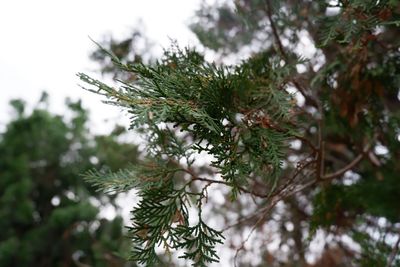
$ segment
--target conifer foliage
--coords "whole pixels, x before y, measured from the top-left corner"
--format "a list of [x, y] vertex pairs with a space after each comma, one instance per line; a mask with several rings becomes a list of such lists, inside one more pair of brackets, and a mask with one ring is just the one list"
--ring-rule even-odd
[[91, 134], [87, 126], [88, 113], [82, 106], [80, 101], [73, 102], [68, 99], [65, 111], [69, 116], [54, 115], [48, 111], [48, 95], [44, 92], [40, 101], [29, 114], [26, 103], [21, 100], [11, 100], [16, 115], [6, 126], [5, 130], [0, 133], [0, 226], [2, 230], [0, 234], [0, 266], [36, 266], [41, 267], [70, 266], [133, 267], [137, 264], [127, 262], [122, 256], [129, 250], [129, 243], [124, 235], [122, 218], [118, 216], [113, 219], [100, 218], [100, 209], [106, 206], [115, 207], [115, 196], [108, 196], [96, 191], [82, 180], [81, 173], [91, 168], [101, 171], [117, 170], [135, 162], [137, 155], [137, 147], [131, 144], [116, 142], [125, 129], [119, 128], [108, 136]]
[[[205, 266], [219, 260], [215, 245], [224, 241], [223, 231], [209, 226], [203, 212], [203, 205], [213, 203], [208, 193], [211, 186], [219, 185], [230, 189], [225, 202], [240, 203], [249, 195], [256, 199], [254, 213], [249, 217], [240, 216], [235, 225], [241, 230], [245, 221], [253, 221], [251, 234], [277, 212], [276, 206], [279, 202], [289, 210], [286, 218], [295, 224], [293, 233], [281, 233], [292, 247], [299, 266], [305, 266], [306, 239], [311, 240], [318, 229], [337, 237], [345, 233], [362, 247], [360, 253], [336, 240], [336, 248], [345, 252], [340, 262], [347, 264], [353, 256], [362, 267], [376, 261], [377, 266], [400, 264], [398, 243], [372, 237], [362, 231], [382, 230], [376, 222], [379, 217], [385, 218], [386, 235], [398, 236], [399, 208], [399, 182], [396, 176], [399, 166], [400, 119], [399, 114], [400, 60], [399, 39], [392, 36], [400, 36], [400, 2], [395, 0], [379, 1], [344, 0], [340, 1], [250, 1], [235, 1], [235, 10], [225, 4], [214, 9], [204, 7], [191, 27], [205, 46], [221, 55], [238, 55], [246, 45], [257, 47], [258, 51], [232, 65], [206, 61], [203, 55], [192, 48], [181, 49], [176, 45], [165, 51], [163, 57], [152, 64], [127, 63], [101, 47], [119, 70], [129, 74], [129, 81], [119, 80], [120, 88], [115, 88], [82, 73], [78, 74], [87, 90], [103, 95], [106, 103], [118, 106], [128, 111], [131, 119], [131, 128], [146, 139], [147, 154], [139, 165], [107, 175], [92, 172], [87, 174], [87, 179], [103, 190], [121, 190], [136, 189], [142, 200], [133, 208], [131, 232], [133, 247], [131, 259], [147, 266], [157, 264], [158, 258], [156, 250], [160, 247], [168, 252], [177, 250], [195, 266]], [[305, 57], [299, 48], [305, 37], [314, 46], [312, 56]], [[208, 163], [199, 160], [205, 153], [213, 159]], [[279, 261], [270, 255], [269, 263]], [[226, 32], [237, 33], [233, 39]]]

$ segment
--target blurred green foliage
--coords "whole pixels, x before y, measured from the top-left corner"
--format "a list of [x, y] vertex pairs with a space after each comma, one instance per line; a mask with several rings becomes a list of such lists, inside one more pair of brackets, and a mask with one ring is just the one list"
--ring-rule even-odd
[[134, 145], [118, 142], [119, 136], [125, 132], [122, 127], [106, 136], [93, 134], [89, 131], [88, 112], [82, 106], [80, 101], [67, 101], [65, 116], [54, 115], [48, 111], [48, 97], [44, 93], [41, 99], [31, 113], [25, 112], [26, 106], [22, 100], [12, 100], [11, 104], [15, 111], [15, 116], [7, 125], [5, 131], [0, 134], [0, 219], [0, 266], [38, 266], [42, 267], [65, 266], [134, 266], [133, 262], [128, 264], [123, 258], [129, 249], [129, 242], [124, 235], [122, 218], [118, 216], [110, 220], [99, 217], [100, 209], [106, 205], [110, 205], [116, 209], [114, 196], [106, 196], [96, 191], [82, 180], [81, 174], [89, 169], [108, 171], [115, 171], [135, 162], [138, 155], [137, 149]]

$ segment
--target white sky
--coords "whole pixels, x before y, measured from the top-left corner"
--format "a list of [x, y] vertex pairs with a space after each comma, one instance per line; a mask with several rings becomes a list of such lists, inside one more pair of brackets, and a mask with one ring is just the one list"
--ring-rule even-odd
[[146, 29], [145, 34], [161, 47], [168, 47], [170, 43], [170, 38], [176, 39], [182, 45], [191, 45], [196, 44], [196, 37], [188, 30], [187, 25], [195, 10], [200, 5], [200, 0], [117, 0], [110, 1], [100, 0], [70, 0], [66, 1], [44, 0], [5, 0], [0, 2], [0, 132], [10, 116], [9, 100], [13, 98], [22, 98], [32, 105], [38, 100], [42, 91], [46, 90], [50, 95], [51, 110], [62, 113], [64, 100], [66, 96], [83, 99], [85, 107], [90, 108], [96, 131], [107, 132], [113, 124], [105, 125], [101, 122], [106, 118], [114, 119], [122, 116], [115, 108], [103, 105], [96, 96], [81, 89], [76, 85], [80, 82], [76, 76], [77, 72], [91, 73], [95, 65], [89, 61], [88, 54], [96, 47], [87, 36], [99, 41], [107, 33], [122, 37], [128, 35], [137, 21], [141, 18]]

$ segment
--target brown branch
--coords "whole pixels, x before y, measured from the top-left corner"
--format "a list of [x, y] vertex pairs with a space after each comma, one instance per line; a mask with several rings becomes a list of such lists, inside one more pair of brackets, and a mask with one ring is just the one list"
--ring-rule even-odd
[[319, 106], [319, 114], [322, 117], [318, 118], [318, 151], [317, 158], [316, 173], [316, 177], [317, 181], [320, 181], [324, 173], [324, 146], [322, 129], [323, 111], [321, 106]]
[[[272, 8], [270, 0], [266, 0], [266, 6], [265, 10], [267, 15], [268, 20], [269, 20], [273, 35], [277, 45], [280, 53], [285, 60], [288, 61], [288, 57], [286, 52], [284, 48], [280, 37], [276, 26], [272, 18]], [[296, 88], [310, 104], [316, 107], [320, 106], [317, 100], [311, 95], [307, 94], [299, 82], [294, 79], [292, 81], [293, 84]]]
[[[192, 181], [202, 181], [210, 183], [224, 184], [224, 185], [232, 187], [232, 184], [228, 182], [217, 180], [210, 179], [201, 177], [193, 177]], [[261, 198], [265, 198], [269, 196], [267, 195], [261, 194], [254, 191], [251, 191], [239, 186], [238, 185], [239, 190], [245, 193], [247, 193]]]
[[[266, 195], [260, 196], [264, 198], [269, 197], [271, 198], [271, 202], [277, 203], [278, 201], [282, 200], [287, 197], [291, 196], [290, 191], [295, 189], [295, 187], [286, 191], [283, 191], [288, 188], [289, 184], [301, 173], [301, 171], [311, 164], [315, 162], [315, 160], [313, 161], [309, 161], [302, 166], [302, 167], [297, 169], [294, 175], [283, 185], [282, 185], [280, 189], [276, 190], [273, 194], [269, 195]], [[234, 223], [226, 227], [223, 231], [224, 231], [242, 223], [243, 222], [251, 219], [255, 217], [266, 210], [271, 206], [267, 206], [248, 216], [244, 218], [238, 220]], [[316, 180], [313, 180], [312, 183], [309, 183], [294, 192], [295, 193], [302, 191], [302, 190], [316, 182]]]
[[396, 257], [396, 255], [398, 255], [400, 243], [400, 235], [399, 233], [398, 239], [395, 245], [394, 246], [389, 258], [386, 266], [389, 267], [391, 267]]
[[243, 217], [237, 220], [233, 223], [228, 225], [224, 228], [223, 227], [222, 232], [224, 232], [229, 229], [241, 224], [244, 222], [254, 218], [260, 214], [260, 213], [264, 212], [265, 208], [261, 209], [260, 209], [251, 214], [251, 215]]
[[[275, 40], [278, 47], [280, 53], [285, 60], [288, 61], [288, 57], [286, 52], [284, 48], [275, 24], [272, 18], [272, 7], [270, 1], [271, 0], [266, 0], [266, 9], [265, 9], [272, 31]], [[309, 103], [316, 107], [320, 106], [319, 105], [317, 100], [312, 96], [306, 93], [302, 86], [299, 83], [299, 82], [293, 79], [292, 82], [294, 84], [296, 88], [303, 96]]]
[[314, 152], [318, 151], [318, 148], [309, 140], [301, 136], [296, 135], [292, 135], [296, 138], [310, 146], [310, 147], [313, 151]]
[[245, 240], [243, 240], [240, 246], [236, 251], [234, 258], [234, 266], [237, 267], [237, 258], [239, 254], [240, 251], [244, 249], [245, 242], [246, 243], [247, 243], [251, 236], [259, 225], [260, 225], [260, 223], [264, 221], [268, 214], [276, 205], [281, 199], [279, 198], [274, 198], [269, 204], [267, 207], [265, 207], [262, 215], [255, 223], [251, 229]]
[[227, 182], [223, 181], [210, 179], [201, 177], [197, 177], [197, 176], [192, 178], [192, 181], [202, 181], [207, 182], [212, 184], [214, 183], [219, 184], [223, 184], [229, 186], [231, 186], [231, 184]]
[[321, 163], [319, 177], [322, 177], [324, 175], [325, 169], [325, 141], [322, 141], [321, 144], [320, 152], [321, 156], [321, 160], [320, 165]]
[[[295, 188], [287, 193], [287, 194], [282, 197], [285, 198], [286, 198], [294, 195], [315, 184], [318, 182], [315, 178], [314, 180], [312, 180], [298, 188], [297, 189]], [[295, 189], [297, 190], [294, 190]]]
[[[261, 198], [273, 198], [277, 196], [283, 192], [305, 168], [314, 163], [315, 163], [315, 159], [307, 162], [303, 165], [301, 167], [297, 168], [295, 172], [291, 178], [289, 178], [287, 182], [277, 190], [271, 194], [271, 193], [264, 194], [260, 193], [255, 192], [257, 191], [245, 189], [244, 187], [238, 186], [239, 190], [242, 192]], [[193, 179], [189, 182], [200, 181], [207, 182], [213, 184], [213, 183], [217, 184], [221, 184], [232, 187], [231, 183], [224, 181], [211, 179], [197, 176], [195, 172], [189, 168], [188, 169], [182, 168], [181, 170], [191, 175]]]
[[[271, 200], [268, 205], [264, 208], [263, 207], [263, 212], [262, 216], [258, 219], [251, 229], [249, 234], [248, 235], [245, 240], [242, 241], [241, 245], [236, 251], [234, 258], [234, 266], [236, 267], [237, 258], [240, 251], [244, 249], [244, 247], [245, 243], [249, 240], [251, 236], [262, 221], [264, 221], [269, 212], [275, 207], [278, 202], [295, 194], [301, 191], [307, 187], [317, 182], [314, 180], [310, 183], [306, 184], [306, 186], [301, 187], [301, 189], [286, 193], [286, 194], [271, 196]], [[254, 216], [250, 216], [245, 219], [245, 220], [249, 219]], [[255, 215], [259, 214], [259, 212], [258, 211]]]
[[[188, 168], [182, 168], [181, 170], [189, 174], [193, 177], [192, 178], [191, 182], [196, 181], [200, 181], [207, 182], [213, 184], [213, 183], [217, 184], [221, 184], [232, 187], [231, 186], [233, 185], [231, 183], [219, 180], [217, 180], [201, 177], [197, 176], [197, 175], [192, 169]], [[239, 190], [246, 193], [251, 194], [258, 197], [263, 198], [267, 197], [267, 195], [256, 193], [258, 192], [248, 190], [242, 187], [238, 186]]]
[[320, 105], [317, 99], [313, 96], [305, 92], [304, 88], [301, 85], [297, 80], [293, 79], [291, 81], [296, 88], [303, 96], [308, 103], [317, 108], [320, 106]]
[[327, 174], [321, 177], [321, 180], [325, 181], [328, 180], [334, 179], [338, 177], [343, 175], [346, 172], [350, 170], [356, 166], [364, 157], [367, 152], [368, 152], [369, 148], [369, 146], [367, 146], [363, 151], [362, 153], [357, 156], [354, 160], [344, 167], [331, 174]]
[[274, 196], [278, 195], [286, 189], [295, 179], [305, 168], [314, 163], [315, 163], [315, 160], [313, 160], [305, 163], [305, 164], [298, 168], [296, 170], [292, 177], [287, 180], [285, 184], [284, 184], [277, 190], [276, 191], [272, 196]]
[[[309, 161], [299, 168], [297, 168], [295, 172], [291, 178], [289, 178], [287, 182], [277, 190], [274, 192], [266, 194], [257, 193], [257, 192], [253, 190], [249, 190], [239, 186], [239, 190], [257, 197], [264, 198], [270, 198], [274, 202], [281, 200], [302, 191], [307, 188], [318, 183], [318, 182], [330, 180], [338, 177], [342, 175], [349, 170], [350, 170], [360, 162], [364, 157], [369, 150], [371, 146], [367, 145], [361, 154], [357, 156], [354, 160], [347, 165], [341, 169], [331, 174], [321, 175], [321, 165], [319, 168], [319, 173], [317, 167], [316, 179], [310, 181], [304, 184], [299, 187], [295, 186], [289, 188], [290, 185], [299, 174], [307, 167], [311, 164], [317, 162], [317, 164], [323, 164], [323, 152], [319, 151], [319, 154], [321, 154], [320, 159]], [[231, 183], [224, 181], [211, 179], [197, 176], [193, 170], [189, 168], [182, 168], [181, 170], [191, 175], [192, 179], [190, 182], [197, 181], [201, 181], [211, 183], [221, 184], [232, 187]], [[323, 149], [322, 135], [320, 141], [320, 149]]]
[[273, 34], [278, 47], [281, 54], [284, 58], [286, 61], [288, 58], [281, 41], [275, 24], [272, 18], [272, 7], [270, 1], [271, 0], [266, 0], [266, 6], [267, 4], [266, 11], [266, 12], [272, 31]]
[[321, 177], [321, 180], [316, 179], [312, 180], [305, 184], [299, 187], [298, 188], [294, 187], [291, 189], [284, 192], [286, 194], [283, 194], [279, 197], [282, 199], [289, 197], [297, 193], [302, 191], [307, 188], [318, 183], [320, 181], [327, 181], [338, 177], [342, 175], [349, 170], [350, 170], [355, 166], [364, 158], [365, 154], [369, 151], [371, 145], [367, 145], [364, 149], [360, 155], [359, 155], [351, 162], [346, 166], [339, 170], [331, 174], [328, 174]]

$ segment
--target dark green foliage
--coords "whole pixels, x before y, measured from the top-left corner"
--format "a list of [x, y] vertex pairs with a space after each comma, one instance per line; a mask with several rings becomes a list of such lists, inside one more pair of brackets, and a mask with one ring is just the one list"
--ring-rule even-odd
[[313, 215], [315, 225], [319, 226], [323, 225], [326, 226], [351, 223], [349, 221], [345, 222], [341, 220], [355, 220], [360, 212], [373, 216], [386, 218], [393, 223], [400, 221], [400, 208], [397, 202], [399, 196], [400, 186], [397, 174], [398, 166], [389, 163], [388, 168], [378, 172], [362, 173], [363, 179], [355, 184], [349, 185], [333, 185], [326, 189], [318, 193], [314, 200], [315, 210]]
[[25, 114], [25, 104], [19, 100], [14, 100], [11, 104], [16, 110], [16, 117], [8, 123], [5, 132], [0, 134], [0, 218], [0, 226], [2, 230], [0, 234], [0, 266], [77, 266], [81, 264], [97, 266], [126, 266], [126, 261], [121, 257], [129, 246], [123, 231], [122, 219], [118, 217], [112, 220], [99, 219], [100, 206], [95, 205], [92, 201], [103, 202], [112, 204], [113, 198], [95, 192], [82, 181], [81, 173], [91, 168], [115, 171], [126, 166], [128, 162], [136, 159], [137, 151], [134, 146], [116, 142], [116, 133], [109, 136], [93, 136], [87, 129], [87, 112], [79, 102], [67, 101], [67, 110], [70, 115], [70, 120], [50, 113], [43, 108], [48, 106], [46, 94], [30, 114]]
[[[360, 231], [354, 231], [352, 234], [352, 238], [359, 243], [363, 250], [362, 256], [358, 259], [355, 259], [355, 262], [360, 266], [365, 267], [374, 266], [381, 267], [387, 266], [388, 256], [390, 257], [392, 252], [391, 246], [388, 246], [384, 239], [386, 235], [383, 231], [379, 234], [381, 238], [377, 240], [373, 238], [367, 233]], [[391, 266], [397, 267], [400, 266], [400, 261], [398, 258], [393, 261]]]

